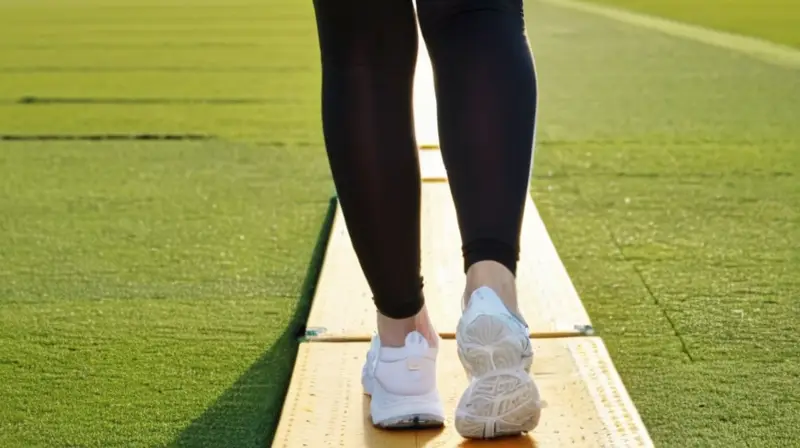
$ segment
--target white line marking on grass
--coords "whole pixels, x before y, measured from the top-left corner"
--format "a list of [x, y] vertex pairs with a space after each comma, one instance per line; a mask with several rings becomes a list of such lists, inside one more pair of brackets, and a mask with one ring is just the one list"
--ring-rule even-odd
[[759, 39], [705, 28], [698, 26], [627, 11], [616, 8], [603, 6], [572, 0], [538, 0], [544, 3], [602, 16], [621, 22], [661, 32], [670, 35], [740, 52], [767, 62], [795, 69], [800, 69], [800, 50]]

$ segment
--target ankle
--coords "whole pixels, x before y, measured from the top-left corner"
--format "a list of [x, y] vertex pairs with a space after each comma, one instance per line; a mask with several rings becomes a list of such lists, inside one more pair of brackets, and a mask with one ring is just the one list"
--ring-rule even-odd
[[438, 348], [439, 336], [434, 327], [428, 313], [427, 306], [423, 306], [420, 312], [415, 317], [415, 322], [416, 330], [422, 334], [432, 348]]
[[415, 321], [414, 317], [402, 319], [393, 319], [378, 313], [377, 324], [378, 332], [382, 346], [389, 347], [403, 347], [405, 344], [405, 337], [416, 329]]
[[438, 347], [438, 335], [435, 330], [428, 315], [427, 308], [423, 307], [417, 315], [406, 319], [393, 319], [378, 313], [377, 318], [377, 324], [378, 332], [382, 346], [387, 347], [404, 347], [407, 335], [415, 331], [422, 334], [432, 348]]
[[517, 300], [516, 279], [513, 273], [507, 268], [501, 264], [494, 261], [479, 261], [468, 268], [466, 276], [466, 284], [464, 298], [464, 305], [468, 304], [471, 296], [474, 291], [481, 287], [488, 287], [494, 291], [510, 311], [519, 314], [519, 310]]

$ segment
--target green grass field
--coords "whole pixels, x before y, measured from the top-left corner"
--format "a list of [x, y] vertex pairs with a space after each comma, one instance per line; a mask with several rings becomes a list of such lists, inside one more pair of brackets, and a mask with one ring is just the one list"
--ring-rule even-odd
[[[286, 1], [157, 0], [6, 0], [0, 8], [0, 447], [264, 447], [271, 441], [296, 350], [295, 334], [303, 323], [326, 230], [332, 188], [320, 132], [318, 51], [311, 2]], [[800, 186], [800, 78], [797, 71], [751, 59], [747, 56], [558, 7], [531, 2], [528, 6], [529, 32], [540, 72], [541, 112], [532, 192], [554, 241], [657, 446], [673, 447], [788, 446], [800, 438]], [[645, 11], [754, 35], [798, 46], [800, 29], [789, 25], [797, 13], [786, 4], [783, 14], [754, 0], [723, 9], [721, 0], [689, 2], [609, 2]], [[147, 135], [170, 135], [172, 139], [152, 140]]]

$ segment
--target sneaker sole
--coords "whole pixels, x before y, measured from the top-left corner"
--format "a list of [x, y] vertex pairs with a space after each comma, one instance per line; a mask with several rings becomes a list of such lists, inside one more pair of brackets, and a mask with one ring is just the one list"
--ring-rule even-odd
[[501, 316], [481, 315], [465, 326], [457, 336], [459, 358], [470, 379], [470, 384], [459, 400], [455, 417], [455, 427], [462, 437], [473, 439], [487, 439], [519, 435], [533, 430], [538, 424], [541, 414], [540, 394], [535, 383], [529, 374], [532, 358], [526, 351], [521, 338]]
[[381, 422], [374, 425], [377, 427], [388, 430], [414, 430], [440, 428], [444, 426], [444, 419], [432, 414], [414, 414], [411, 415], [395, 417]]

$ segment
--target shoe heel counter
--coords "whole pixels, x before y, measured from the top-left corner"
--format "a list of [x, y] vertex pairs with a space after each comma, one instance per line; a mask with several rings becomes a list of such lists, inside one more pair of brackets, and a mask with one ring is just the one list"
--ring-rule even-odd
[[410, 396], [426, 394], [436, 389], [436, 362], [428, 357], [416, 356], [410, 356], [406, 359], [389, 363], [379, 362], [375, 372], [375, 380], [383, 390], [393, 395]]

